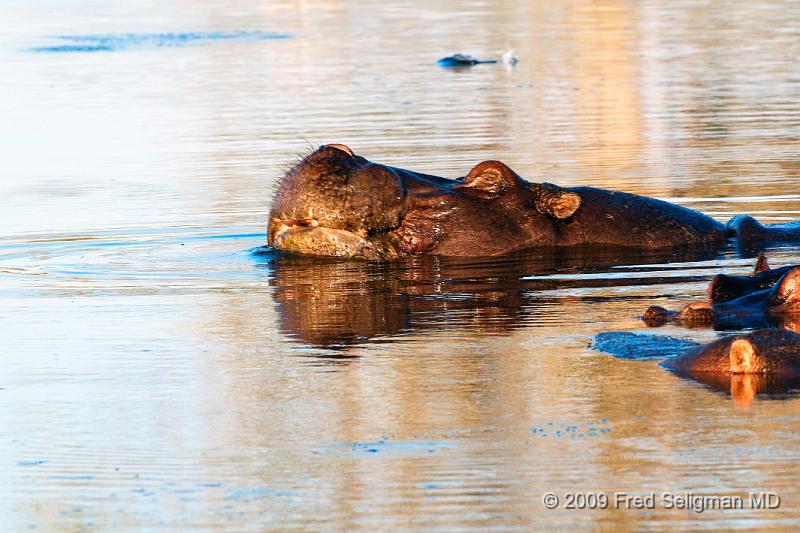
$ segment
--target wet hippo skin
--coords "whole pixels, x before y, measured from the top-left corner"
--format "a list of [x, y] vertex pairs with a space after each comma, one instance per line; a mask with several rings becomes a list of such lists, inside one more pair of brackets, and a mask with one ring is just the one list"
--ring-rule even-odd
[[749, 406], [758, 394], [787, 398], [796, 394], [800, 386], [800, 335], [781, 329], [761, 329], [742, 335], [720, 339], [711, 343], [690, 349], [685, 353], [666, 360], [660, 364], [677, 375], [731, 395], [738, 406]]
[[631, 194], [588, 187], [562, 188], [548, 183], [528, 183], [502, 162], [486, 161], [478, 164], [461, 180], [451, 180], [370, 162], [343, 145], [326, 145], [304, 158], [281, 179], [274, 198], [268, 229], [268, 243], [276, 249], [297, 254], [375, 259], [430, 254], [449, 256], [494, 256], [536, 247], [598, 245], [648, 249], [687, 246], [718, 246], [725, 238], [726, 227], [711, 218], [698, 212], [662, 201]]
[[[542, 247], [571, 247], [595, 245], [642, 249], [689, 247], [719, 247], [741, 224], [726, 226], [699, 212], [653, 198], [590, 187], [563, 188], [547, 183], [529, 183], [500, 161], [485, 161], [475, 166], [464, 178], [453, 180], [370, 162], [342, 144], [324, 145], [298, 162], [279, 182], [271, 209], [267, 235], [269, 245], [278, 250], [294, 254], [372, 259], [389, 259], [425, 254], [460, 257], [497, 256], [520, 250]], [[758, 238], [774, 233], [779, 238], [791, 238], [796, 232], [800, 237], [800, 226], [784, 225], [777, 227], [759, 225]]]
[[742, 335], [726, 337], [705, 345], [690, 349], [684, 354], [673, 357], [661, 363], [663, 367], [674, 371], [692, 374], [708, 373], [719, 374], [767, 374], [786, 377], [800, 377], [800, 335], [783, 329], [761, 329]]
[[709, 298], [708, 302], [694, 302], [687, 305], [679, 311], [671, 311], [659, 306], [650, 306], [641, 318], [649, 327], [657, 327], [671, 322], [689, 328], [712, 327], [716, 329], [735, 329], [773, 327], [779, 327], [800, 333], [800, 266], [788, 266], [775, 269], [769, 269], [763, 254], [757, 262], [755, 273], [751, 276], [726, 276], [721, 274], [714, 277], [708, 289]]

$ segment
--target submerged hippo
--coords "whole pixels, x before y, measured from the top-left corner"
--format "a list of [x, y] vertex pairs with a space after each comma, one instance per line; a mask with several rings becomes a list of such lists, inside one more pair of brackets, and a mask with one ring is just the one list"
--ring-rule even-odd
[[[609, 246], [645, 249], [720, 246], [730, 231], [724, 225], [699, 212], [652, 198], [589, 187], [562, 188], [552, 184], [527, 182], [500, 161], [484, 161], [473, 168], [464, 178], [453, 180], [370, 162], [342, 144], [324, 145], [300, 161], [280, 180], [274, 199], [268, 227], [268, 243], [275, 249], [296, 254], [374, 259], [386, 259], [423, 254], [436, 254], [444, 256], [496, 256], [519, 250], [541, 247]], [[774, 227], [762, 226], [768, 232]]]
[[770, 268], [766, 257], [762, 252], [757, 259], [753, 274], [749, 276], [736, 276], [721, 274], [715, 276], [708, 288], [709, 303], [714, 304], [727, 302], [759, 290], [771, 288], [789, 271], [800, 265], [791, 265], [774, 269]]
[[709, 302], [692, 302], [679, 311], [671, 311], [658, 306], [651, 306], [645, 312], [642, 319], [649, 327], [657, 327], [669, 323], [675, 323], [687, 327], [713, 327], [717, 329], [736, 329], [775, 326], [800, 332], [800, 266], [789, 266], [776, 269], [769, 269], [762, 254], [759, 259], [754, 276], [732, 276], [716, 275], [708, 288]]
[[695, 374], [702, 373], [729, 374], [768, 374], [787, 377], [800, 377], [800, 335], [783, 329], [761, 329], [747, 334], [723, 338], [708, 344], [691, 349], [685, 353], [668, 359], [660, 364], [665, 368], [681, 373]]
[[514, 65], [518, 63], [518, 59], [514, 54], [512, 48], [503, 54], [500, 60], [491, 59], [487, 60], [477, 58], [471, 55], [459, 53], [436, 60], [438, 64], [443, 67], [469, 67], [480, 64], [493, 64], [502, 63], [506, 65]]
[[800, 335], [781, 329], [760, 329], [744, 335], [723, 338], [713, 342], [690, 349], [683, 354], [665, 360], [660, 365], [681, 377], [688, 378], [715, 389], [729, 393], [737, 405], [748, 406], [758, 394], [781, 395], [796, 393], [800, 384]]
[[666, 359], [659, 364], [677, 375], [730, 394], [738, 405], [749, 405], [758, 394], [783, 397], [795, 394], [800, 390], [800, 335], [781, 329], [760, 329], [747, 334], [722, 338], [707, 344], [699, 344], [692, 340], [627, 332], [605, 332], [597, 335], [592, 347], [620, 358], [629, 359]]

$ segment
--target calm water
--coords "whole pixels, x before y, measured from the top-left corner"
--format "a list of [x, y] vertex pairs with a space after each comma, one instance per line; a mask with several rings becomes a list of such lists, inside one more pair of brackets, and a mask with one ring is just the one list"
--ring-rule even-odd
[[[612, 1], [526, 2], [404, 2], [98, 1], [5, 1], [0, 10], [0, 155], [0, 465], [0, 529], [49, 531], [334, 529], [675, 530], [719, 529], [796, 530], [800, 524], [800, 397], [789, 395], [743, 398], [678, 378], [647, 360], [616, 359], [587, 347], [601, 331], [648, 331], [636, 317], [651, 303], [674, 308], [700, 296], [715, 272], [744, 273], [752, 268], [752, 251], [731, 248], [710, 256], [625, 257], [601, 252], [557, 257], [535, 253], [501, 260], [456, 262], [434, 259], [378, 264], [278, 258], [261, 248], [272, 186], [287, 162], [320, 143], [341, 142], [377, 161], [455, 178], [483, 159], [500, 158], [531, 180], [594, 185], [665, 198], [724, 219], [745, 211], [769, 222], [800, 219], [800, 6], [795, 2]], [[545, 492], [746, 494], [761, 490], [777, 492], [783, 505], [771, 511], [593, 510], [547, 510], [541, 502]], [[495, 59], [510, 47], [521, 60], [515, 68], [486, 64], [466, 71], [439, 68], [436, 59], [459, 51]], [[667, 327], [654, 332], [708, 342], [718, 334]], [[800, 262], [797, 246], [771, 250], [774, 266]]]

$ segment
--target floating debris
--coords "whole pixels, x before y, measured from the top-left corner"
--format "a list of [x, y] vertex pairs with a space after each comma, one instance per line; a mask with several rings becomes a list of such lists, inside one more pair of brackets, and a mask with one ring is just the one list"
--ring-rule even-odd
[[479, 64], [495, 64], [502, 63], [506, 65], [514, 65], [518, 62], [518, 58], [513, 54], [513, 49], [509, 49], [502, 55], [500, 60], [494, 59], [480, 59], [472, 55], [459, 53], [439, 59], [436, 63], [443, 67], [470, 67]]

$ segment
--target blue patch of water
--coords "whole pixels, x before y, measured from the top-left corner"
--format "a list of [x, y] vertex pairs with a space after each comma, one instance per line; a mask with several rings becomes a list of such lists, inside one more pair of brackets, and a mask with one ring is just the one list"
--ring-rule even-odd
[[287, 497], [292, 495], [294, 491], [276, 491], [272, 489], [264, 488], [256, 488], [254, 489], [237, 489], [231, 490], [225, 498], [225, 500], [261, 499], [267, 496]]
[[23, 460], [17, 462], [18, 467], [19, 466], [36, 466], [41, 465], [46, 463], [46, 461], [44, 460]]
[[31, 47], [26, 51], [41, 53], [79, 53], [110, 52], [138, 48], [146, 48], [179, 47], [205, 45], [220, 41], [255, 41], [292, 38], [291, 34], [278, 33], [262, 31], [236, 31], [232, 32], [218, 31], [209, 32], [177, 32], [155, 33], [134, 33], [79, 35], [56, 35], [49, 38], [56, 40], [59, 44]]
[[334, 449], [347, 450], [353, 453], [377, 454], [390, 453], [409, 454], [413, 455], [420, 454], [433, 453], [440, 450], [453, 447], [452, 444], [444, 442], [423, 442], [417, 441], [393, 442], [382, 440], [374, 442], [358, 442], [350, 444], [337, 444], [325, 446], [321, 448], [330, 450]]
[[595, 336], [591, 349], [607, 353], [617, 358], [642, 360], [651, 359], [662, 359], [678, 355], [699, 344], [692, 340], [659, 335], [642, 334], [629, 332], [603, 332]]
[[611, 432], [611, 428], [600, 426], [608, 423], [608, 419], [604, 419], [597, 423], [591, 422], [582, 425], [558, 423], [557, 426], [555, 422], [548, 422], [544, 425], [531, 427], [530, 431], [532, 435], [539, 437], [576, 438], [594, 437]]
[[55, 474], [51, 474], [49, 477], [52, 479], [67, 480], [86, 481], [90, 481], [94, 479], [94, 476], [90, 475], [77, 475]]

